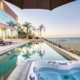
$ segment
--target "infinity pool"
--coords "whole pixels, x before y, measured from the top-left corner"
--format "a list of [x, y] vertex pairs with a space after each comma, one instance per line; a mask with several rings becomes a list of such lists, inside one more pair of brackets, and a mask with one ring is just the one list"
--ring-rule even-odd
[[19, 51], [18, 55], [17, 59], [18, 57], [18, 62], [19, 62], [23, 60], [66, 60], [64, 57], [50, 47], [45, 43], [29, 43], [25, 45], [16, 49], [18, 51], [19, 49], [20, 53]]
[[66, 58], [65, 58], [57, 52], [50, 47], [45, 43], [27, 43], [27, 44], [20, 47], [14, 49], [10, 51], [5, 53], [4, 55], [0, 55], [0, 80], [5, 80], [14, 69], [17, 65], [18, 64], [22, 61], [25, 60], [66, 60]]

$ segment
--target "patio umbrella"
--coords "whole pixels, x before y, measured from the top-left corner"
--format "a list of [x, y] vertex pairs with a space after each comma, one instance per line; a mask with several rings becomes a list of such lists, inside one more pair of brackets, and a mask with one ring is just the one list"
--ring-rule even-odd
[[4, 0], [7, 1], [17, 6], [22, 9], [46, 9], [51, 10], [62, 5], [66, 4], [70, 2], [74, 1], [76, 0]]

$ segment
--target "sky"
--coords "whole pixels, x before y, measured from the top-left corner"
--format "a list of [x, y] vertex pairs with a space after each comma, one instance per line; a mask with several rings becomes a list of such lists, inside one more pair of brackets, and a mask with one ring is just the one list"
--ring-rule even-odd
[[75, 0], [77, 1], [72, 2], [56, 8], [51, 11], [50, 10], [38, 9], [21, 9], [9, 3], [7, 3], [10, 8], [18, 15], [18, 22], [22, 24], [25, 22], [30, 22], [33, 26], [37, 27], [42, 24], [45, 26], [45, 31], [46, 32], [42, 31], [42, 37], [50, 38], [53, 37], [80, 37], [80, 0]]

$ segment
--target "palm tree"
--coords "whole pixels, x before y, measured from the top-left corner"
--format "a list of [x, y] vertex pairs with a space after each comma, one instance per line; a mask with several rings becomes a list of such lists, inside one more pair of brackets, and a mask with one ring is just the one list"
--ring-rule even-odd
[[24, 27], [23, 29], [20, 23], [18, 23], [16, 24], [18, 32], [17, 34], [17, 38], [19, 38], [21, 32], [22, 34], [24, 31]]
[[43, 29], [45, 32], [45, 28], [43, 24], [41, 24], [38, 29], [40, 33], [40, 40], [41, 38], [41, 33]]
[[34, 31], [36, 31], [36, 28], [34, 27], [32, 27], [33, 33], [33, 40], [34, 38], [34, 34], [35, 36]]
[[18, 38], [23, 38], [24, 36], [24, 29], [20, 27], [18, 31]]
[[31, 24], [31, 23], [26, 22], [22, 25], [25, 27], [26, 27], [26, 32], [27, 34], [26, 39], [28, 39], [28, 33], [31, 27], [32, 27]]

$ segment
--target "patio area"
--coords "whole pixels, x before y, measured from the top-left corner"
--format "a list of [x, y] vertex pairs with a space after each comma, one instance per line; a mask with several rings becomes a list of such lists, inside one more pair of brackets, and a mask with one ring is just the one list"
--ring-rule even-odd
[[29, 41], [25, 40], [17, 39], [14, 39], [10, 40], [5, 40], [8, 41], [14, 42], [12, 44], [4, 45], [0, 45], [0, 55], [4, 54], [4, 53], [13, 49], [22, 45], [26, 44], [26, 43], [30, 41], [28, 40]]

